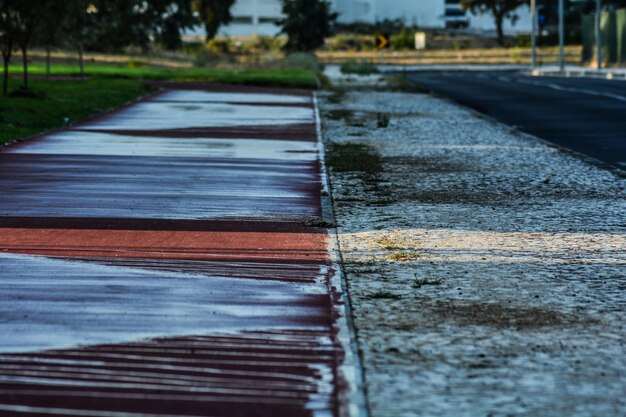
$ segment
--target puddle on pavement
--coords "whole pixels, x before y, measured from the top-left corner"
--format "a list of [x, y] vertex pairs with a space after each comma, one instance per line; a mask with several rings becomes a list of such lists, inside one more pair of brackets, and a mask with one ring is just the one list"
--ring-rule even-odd
[[65, 131], [51, 134], [26, 146], [8, 147], [5, 153], [64, 155], [139, 156], [152, 157], [156, 156], [171, 157], [223, 158], [243, 158], [308, 161], [315, 161], [317, 157], [317, 144], [313, 142], [253, 139], [167, 138], [121, 135], [95, 132], [73, 131]]
[[137, 104], [120, 113], [115, 113], [106, 118], [82, 124], [81, 128], [96, 130], [100, 129], [113, 130], [131, 130], [143, 125], [147, 130], [166, 129], [177, 129], [220, 126], [275, 125], [285, 125], [315, 122], [313, 109], [304, 107], [293, 107], [242, 105], [236, 105], [225, 103], [199, 103], [197, 110], [190, 112], [179, 108], [175, 108], [169, 103], [146, 101]]
[[252, 93], [224, 93], [200, 91], [180, 90], [176, 91], [167, 91], [152, 100], [158, 102], [177, 101], [181, 102], [232, 103], [267, 103], [274, 104], [278, 103], [303, 104], [308, 104], [312, 105], [312, 101], [310, 97], [282, 94], [278, 95], [274, 94]]

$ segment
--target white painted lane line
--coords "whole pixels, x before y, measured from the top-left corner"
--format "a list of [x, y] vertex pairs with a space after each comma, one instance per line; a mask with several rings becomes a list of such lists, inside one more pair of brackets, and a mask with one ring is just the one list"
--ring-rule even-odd
[[560, 91], [575, 93], [608, 98], [613, 99], [620, 101], [626, 102], [626, 96], [610, 93], [596, 91], [594, 90], [578, 88], [566, 87], [553, 83], [545, 83], [536, 81], [532, 81], [520, 79], [515, 80], [521, 84], [533, 85], [534, 86], [545, 87]]

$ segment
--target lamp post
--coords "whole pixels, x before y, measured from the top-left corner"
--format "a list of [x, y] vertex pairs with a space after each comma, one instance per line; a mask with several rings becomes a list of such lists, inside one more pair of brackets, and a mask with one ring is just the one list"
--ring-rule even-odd
[[602, 68], [602, 55], [601, 22], [601, 0], [596, 0], [595, 26], [596, 51], [596, 65], [598, 70]]
[[532, 25], [531, 23], [531, 68], [534, 69], [537, 67], [537, 38], [536, 40], [537, 32], [537, 23], [536, 4], [536, 0], [531, 0], [530, 8]]
[[559, 64], [560, 72], [564, 72], [565, 65], [564, 48], [564, 0], [559, 0], [558, 9], [559, 7]]

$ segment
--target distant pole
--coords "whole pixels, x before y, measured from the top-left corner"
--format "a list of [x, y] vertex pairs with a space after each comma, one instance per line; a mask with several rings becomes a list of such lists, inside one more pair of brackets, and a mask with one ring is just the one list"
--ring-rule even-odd
[[559, 9], [559, 67], [561, 72], [564, 72], [565, 65], [564, 46], [564, 0], [560, 0], [558, 5]]
[[596, 59], [597, 69], [602, 69], [602, 55], [601, 22], [601, 13], [602, 15], [601, 6], [601, 0], [596, 0], [596, 5], [595, 28], [596, 50]]
[[532, 23], [531, 28], [531, 66], [534, 70], [537, 66], [537, 25], [536, 0], [531, 0], [530, 10]]

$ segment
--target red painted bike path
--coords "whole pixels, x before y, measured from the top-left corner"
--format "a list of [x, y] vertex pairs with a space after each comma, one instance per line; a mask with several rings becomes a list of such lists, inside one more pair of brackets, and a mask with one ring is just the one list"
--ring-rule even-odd
[[163, 84], [164, 92], [76, 126], [4, 148], [0, 154], [0, 416], [348, 416], [342, 393], [346, 386], [342, 371], [345, 349], [338, 340], [339, 296], [331, 281], [335, 272], [328, 252], [329, 238], [326, 229], [306, 226], [321, 216], [321, 175], [313, 98], [308, 92], [191, 84]]

